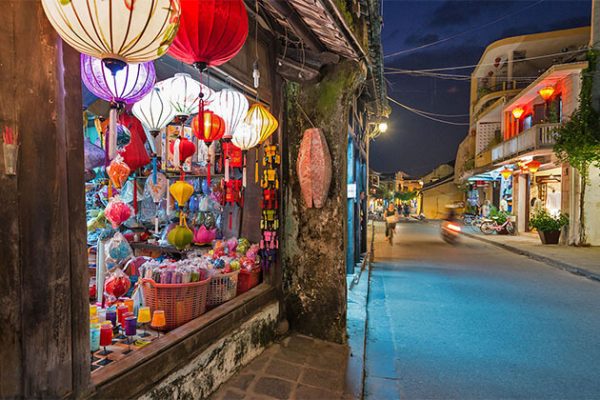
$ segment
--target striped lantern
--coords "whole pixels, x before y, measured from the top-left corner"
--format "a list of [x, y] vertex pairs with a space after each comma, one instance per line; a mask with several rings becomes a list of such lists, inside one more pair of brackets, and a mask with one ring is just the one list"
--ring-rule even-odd
[[[263, 143], [278, 129], [278, 121], [261, 103], [255, 103], [250, 108], [245, 119], [245, 123], [249, 125], [251, 130], [254, 130], [256, 134], [260, 136], [259, 144]], [[256, 148], [255, 161], [255, 182], [258, 182], [258, 159], [259, 157], [258, 148]]]
[[115, 72], [125, 67], [126, 63], [140, 63], [154, 60], [165, 54], [178, 32], [180, 21], [180, 0], [147, 0], [143, 1], [127, 0], [104, 1], [92, 0], [42, 0], [43, 9], [51, 24], [65, 42], [80, 52], [103, 60], [104, 64], [112, 71]]
[[177, 73], [173, 77], [160, 82], [157, 84], [161, 89], [171, 104], [175, 111], [176, 117], [188, 117], [192, 114], [197, 113], [199, 105], [199, 96], [201, 89], [203, 94], [203, 98], [205, 102], [211, 102], [214, 96], [214, 91], [206, 86], [195, 80], [188, 73]]
[[234, 133], [231, 141], [234, 145], [241, 149], [243, 153], [243, 170], [242, 181], [243, 187], [246, 187], [247, 179], [247, 151], [252, 148], [258, 145], [260, 141], [260, 133], [257, 129], [253, 129], [246, 123], [242, 121]]
[[223, 135], [223, 139], [231, 139], [237, 128], [244, 119], [249, 109], [249, 104], [245, 96], [238, 91], [231, 89], [223, 89], [215, 94], [212, 101], [206, 108], [213, 111], [223, 119], [225, 123], [225, 131]]

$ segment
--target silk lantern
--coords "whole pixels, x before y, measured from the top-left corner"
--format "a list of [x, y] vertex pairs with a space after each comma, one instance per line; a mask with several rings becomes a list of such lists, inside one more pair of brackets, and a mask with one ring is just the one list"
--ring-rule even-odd
[[114, 73], [126, 67], [126, 63], [139, 63], [151, 61], [164, 55], [177, 34], [180, 20], [180, 0], [170, 0], [137, 1], [133, 0], [108, 1], [69, 0], [42, 0], [43, 9], [51, 24], [65, 42], [80, 52], [99, 59]]
[[509, 169], [508, 168], [504, 168], [500, 173], [505, 180], [509, 179], [510, 176], [511, 178], [513, 171]]
[[184, 137], [180, 137], [173, 141], [170, 145], [170, 149], [173, 155], [173, 163], [175, 168], [180, 168], [183, 163], [190, 157], [194, 154], [196, 150], [196, 146], [191, 141]]
[[[211, 111], [207, 110], [192, 119], [192, 130], [194, 134], [198, 139], [204, 141], [208, 148], [215, 141], [221, 139], [225, 131], [225, 122], [220, 116]], [[209, 150], [209, 155], [207, 167], [207, 176], [208, 184], [211, 184], [211, 156]], [[200, 116], [202, 116], [202, 121], [200, 120]]]
[[[260, 136], [259, 144], [263, 143], [278, 129], [278, 121], [261, 103], [255, 103], [250, 108], [245, 119], [246, 124]], [[255, 182], [258, 182], [258, 147], [256, 150], [255, 173]]]
[[169, 232], [167, 236], [168, 243], [174, 246], [179, 250], [185, 249], [188, 245], [192, 243], [194, 235], [192, 231], [185, 225], [178, 225]]
[[515, 107], [511, 112], [514, 118], [516, 119], [520, 119], [523, 114], [525, 110], [521, 107]]
[[225, 128], [223, 136], [223, 139], [231, 139], [238, 126], [244, 120], [249, 108], [249, 104], [245, 96], [238, 91], [231, 89], [223, 89], [215, 94], [213, 97], [213, 101], [207, 106], [208, 109], [214, 112], [224, 120]]
[[168, 100], [175, 111], [175, 116], [185, 119], [198, 111], [199, 103], [199, 95], [202, 91], [204, 101], [211, 101], [214, 95], [214, 91], [206, 86], [195, 80], [188, 73], [176, 73], [173, 77], [160, 82], [157, 85], [162, 91], [165, 96]]
[[99, 59], [83, 54], [81, 56], [81, 70], [82, 80], [86, 87], [96, 96], [111, 103], [109, 122], [109, 135], [106, 147], [110, 159], [114, 158], [116, 154], [116, 129], [118, 108], [126, 104], [132, 104], [144, 97], [151, 89], [156, 79], [156, 74], [152, 62], [139, 64], [126, 65], [121, 69], [113, 73]]
[[332, 165], [331, 156], [325, 138], [321, 129], [315, 128], [310, 128], [305, 131], [300, 146], [297, 162], [297, 172], [304, 201], [308, 208], [322, 208], [325, 204], [329, 190], [332, 176]]
[[538, 91], [539, 95], [541, 96], [544, 101], [548, 101], [551, 98], [555, 91], [554, 87], [550, 86], [548, 86], [543, 88]]
[[541, 164], [539, 161], [533, 160], [525, 165], [527, 166], [527, 167], [529, 171], [533, 174], [535, 174], [539, 169], [541, 165]]
[[260, 141], [260, 133], [257, 129], [252, 129], [246, 122], [242, 122], [234, 133], [231, 142], [236, 146], [242, 150], [243, 156], [243, 175], [242, 179], [243, 187], [246, 187], [247, 179], [247, 151], [252, 148], [258, 145]]
[[118, 119], [118, 123], [122, 125], [128, 129], [131, 135], [137, 135], [144, 144], [146, 143], [147, 139], [144, 129], [140, 121], [133, 115], [127, 112], [124, 112], [119, 115]]

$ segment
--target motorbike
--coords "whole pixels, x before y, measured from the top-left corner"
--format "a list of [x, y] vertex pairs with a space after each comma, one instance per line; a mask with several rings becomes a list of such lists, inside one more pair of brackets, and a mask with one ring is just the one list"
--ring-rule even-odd
[[455, 222], [451, 221], [443, 221], [441, 228], [441, 236], [444, 241], [450, 244], [456, 244], [459, 239], [459, 235], [461, 231], [461, 227]]

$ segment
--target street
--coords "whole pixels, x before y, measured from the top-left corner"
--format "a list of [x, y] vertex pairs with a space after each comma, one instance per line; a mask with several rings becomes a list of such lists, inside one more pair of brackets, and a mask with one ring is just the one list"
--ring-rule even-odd
[[463, 238], [457, 246], [446, 245], [440, 238], [438, 224], [403, 223], [397, 227], [394, 247], [384, 242], [383, 229], [379, 225], [375, 246], [375, 262], [372, 266], [368, 310], [365, 397], [369, 399], [583, 399], [600, 398], [600, 316], [598, 312], [600, 301], [600, 283], [573, 275], [473, 239]]

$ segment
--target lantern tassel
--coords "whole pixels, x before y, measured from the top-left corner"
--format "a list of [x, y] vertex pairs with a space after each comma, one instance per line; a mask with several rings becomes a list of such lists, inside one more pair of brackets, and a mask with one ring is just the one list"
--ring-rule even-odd
[[211, 165], [210, 158], [207, 164], [207, 182], [209, 187], [211, 187]]
[[227, 158], [225, 158], [225, 168], [224, 172], [225, 178], [224, 176], [225, 182], [229, 182], [230, 178], [229, 169], [229, 159]]
[[229, 229], [231, 232], [232, 228], [232, 212], [230, 209], [229, 216]]
[[137, 190], [137, 182], [136, 175], [134, 172], [133, 177], [133, 200], [134, 212], [134, 216], [137, 216], [138, 212]]
[[242, 184], [244, 188], [246, 187], [247, 173], [247, 167], [246, 163], [247, 163], [246, 155], [246, 151], [244, 151], [243, 156], [243, 161], [242, 180]]
[[156, 154], [155, 154], [152, 160], [152, 181], [155, 186], [157, 183], [157, 159]]
[[109, 127], [108, 150], [108, 156], [110, 160], [114, 159], [117, 153], [117, 127], [118, 111], [116, 107], [111, 107], [109, 115]]
[[173, 153], [173, 164], [175, 168], [180, 168], [180, 140], [181, 139], [177, 138], [174, 144]]
[[258, 147], [257, 147], [255, 151], [255, 183], [258, 183], [259, 179], [259, 178], [258, 167], [259, 169], [258, 162], [259, 154]]

